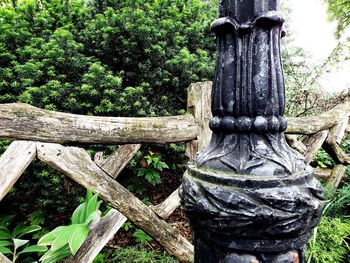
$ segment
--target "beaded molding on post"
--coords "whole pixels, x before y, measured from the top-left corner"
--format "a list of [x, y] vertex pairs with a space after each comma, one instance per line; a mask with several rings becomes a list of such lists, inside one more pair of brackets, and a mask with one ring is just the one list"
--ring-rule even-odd
[[237, 132], [239, 133], [254, 132], [260, 133], [271, 132], [281, 132], [285, 131], [287, 127], [287, 123], [286, 119], [282, 116], [259, 116], [251, 118], [245, 116], [237, 118], [231, 117], [225, 117], [221, 118], [221, 117], [216, 116], [211, 119], [209, 125], [211, 130], [215, 132], [229, 133], [233, 133]]

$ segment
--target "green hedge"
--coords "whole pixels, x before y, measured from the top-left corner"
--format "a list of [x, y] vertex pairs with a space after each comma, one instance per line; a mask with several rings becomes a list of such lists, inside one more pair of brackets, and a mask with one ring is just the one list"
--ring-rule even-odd
[[51, 1], [24, 1], [15, 9], [9, 5], [0, 7], [0, 103], [20, 101], [43, 108], [84, 114], [124, 116], [150, 116], [176, 114], [185, 108], [186, 89], [191, 82], [211, 79], [213, 74], [215, 46], [214, 36], [208, 33], [208, 28], [216, 13], [214, 7], [199, 0], [138, 0], [108, 1], [55, 0]]

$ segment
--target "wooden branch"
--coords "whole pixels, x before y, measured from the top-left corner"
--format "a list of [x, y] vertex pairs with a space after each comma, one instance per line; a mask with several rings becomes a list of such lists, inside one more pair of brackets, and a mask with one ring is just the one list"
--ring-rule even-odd
[[10, 145], [5, 152], [0, 158], [0, 202], [22, 174], [26, 169], [31, 162], [36, 156], [36, 144], [32, 142], [26, 141], [13, 141]]
[[298, 139], [298, 135], [294, 135], [286, 134], [285, 136], [288, 143], [292, 148], [296, 150], [302, 154], [305, 154], [307, 150], [307, 147]]
[[326, 140], [322, 147], [331, 157], [335, 162], [339, 164], [350, 165], [350, 157], [343, 151], [339, 145], [332, 136], [329, 135]]
[[209, 122], [212, 116], [211, 111], [211, 96], [212, 82], [198, 82], [200, 83], [191, 84], [188, 90], [187, 110], [194, 118], [198, 127], [198, 133], [197, 140], [193, 140], [187, 143], [186, 154], [190, 159], [194, 159], [196, 153], [203, 148], [208, 145], [211, 138], [211, 131], [209, 127]]
[[[210, 117], [209, 102], [211, 82], [192, 84], [192, 91], [200, 94], [192, 95], [189, 91], [189, 112], [195, 115], [196, 121], [190, 114], [182, 116], [149, 118], [102, 117], [78, 115], [44, 110], [20, 103], [8, 104], [0, 104], [0, 139], [11, 139], [28, 140], [61, 143], [119, 144], [150, 142], [164, 143], [190, 141], [199, 138], [198, 147], [192, 144], [193, 148], [189, 147], [189, 154], [192, 158], [196, 148], [200, 149], [207, 144], [210, 137], [210, 131], [207, 124]], [[345, 102], [331, 110], [316, 116], [293, 118], [287, 118], [289, 125], [286, 132], [292, 134], [313, 134], [323, 130], [331, 128], [341, 120], [350, 116], [350, 102]]]
[[0, 254], [0, 262], [3, 263], [10, 263], [13, 261], [10, 260], [5, 256], [1, 253]]
[[162, 220], [148, 207], [117, 182], [111, 178], [91, 160], [90, 156], [82, 149], [71, 147], [65, 147], [55, 144], [40, 143], [37, 148], [39, 159], [62, 172], [78, 183], [100, 194], [101, 198], [126, 216], [138, 226], [142, 228], [163, 246], [167, 252], [176, 257], [181, 261], [185, 262], [189, 262], [193, 260], [193, 246], [181, 235], [179, 231]]
[[64, 262], [66, 263], [91, 263], [97, 255], [103, 248], [107, 243], [125, 222], [128, 219], [116, 210], [112, 209], [106, 216], [102, 218], [92, 230], [89, 234], [87, 238], [76, 254]]
[[305, 162], [308, 164], [314, 159], [317, 153], [322, 146], [326, 139], [329, 133], [328, 130], [323, 130], [309, 137], [305, 144], [306, 148], [307, 146], [307, 151], [304, 155], [305, 159]]
[[323, 113], [317, 116], [299, 117], [298, 118], [292, 117], [287, 118], [288, 123], [288, 127], [285, 133], [294, 134], [313, 134], [319, 132], [319, 131], [328, 129], [332, 127], [338, 123], [345, 118], [349, 118], [350, 112], [350, 102], [346, 102], [335, 107], [331, 110]]
[[[109, 213], [98, 224], [93, 231], [91, 231], [87, 239], [79, 250], [75, 256], [69, 258], [66, 262], [77, 263], [91, 263], [97, 255], [114, 235], [118, 232], [127, 219], [124, 215], [115, 209], [111, 209]], [[115, 179], [141, 146], [142, 145], [123, 145], [118, 147], [118, 149], [110, 155], [108, 159], [103, 159], [103, 152], [96, 153], [94, 160], [95, 163], [110, 176]]]
[[328, 184], [336, 188], [339, 186], [342, 180], [345, 176], [346, 168], [346, 166], [339, 164], [334, 167], [332, 172], [331, 175], [330, 180], [329, 178]]
[[324, 168], [314, 168], [314, 176], [320, 179], [323, 179], [328, 180], [331, 176], [332, 171], [333, 171], [332, 169]]
[[0, 138], [5, 139], [11, 139], [28, 140], [61, 143], [79, 143], [102, 144], [118, 144], [150, 142], [160, 143], [164, 143], [188, 141], [195, 139], [198, 133], [198, 128], [193, 117], [189, 115], [169, 117], [145, 118], [102, 117], [78, 115], [51, 111], [41, 109], [24, 104], [18, 103], [12, 104], [0, 104]]
[[180, 205], [179, 189], [176, 189], [168, 198], [161, 203], [155, 206], [150, 206], [151, 209], [162, 218], [165, 219], [166, 219], [173, 213], [175, 209], [179, 207]]
[[332, 136], [337, 143], [340, 144], [342, 139], [344, 136], [348, 123], [349, 118], [345, 117], [337, 124], [330, 129], [330, 136]]
[[117, 147], [119, 148], [115, 151], [106, 159], [101, 158], [97, 160], [93, 160], [106, 172], [113, 178], [116, 179], [117, 177], [133, 157], [140, 148], [142, 144], [129, 144], [127, 145], [121, 145]]

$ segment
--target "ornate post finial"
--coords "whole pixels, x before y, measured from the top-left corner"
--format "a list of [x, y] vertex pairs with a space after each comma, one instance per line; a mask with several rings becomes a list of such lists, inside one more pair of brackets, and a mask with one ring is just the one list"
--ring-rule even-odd
[[313, 177], [312, 169], [304, 162], [303, 157], [287, 145], [283, 132], [288, 127], [284, 117], [285, 99], [283, 74], [280, 50], [283, 18], [278, 9], [277, 0], [219, 0], [219, 18], [212, 23], [211, 30], [217, 35], [217, 62], [212, 94], [212, 109], [213, 117], [209, 124], [213, 134], [210, 144], [202, 151], [198, 153], [194, 163], [189, 164], [187, 174], [184, 178], [181, 190], [182, 206], [187, 213], [195, 234], [195, 262], [303, 262], [303, 248], [313, 229], [319, 222], [323, 206], [321, 186]]

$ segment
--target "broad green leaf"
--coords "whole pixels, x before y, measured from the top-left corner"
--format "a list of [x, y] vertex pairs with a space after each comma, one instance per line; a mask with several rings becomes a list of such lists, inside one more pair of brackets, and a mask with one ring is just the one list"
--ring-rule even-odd
[[37, 231], [41, 229], [41, 227], [36, 225], [31, 225], [33, 226], [22, 226], [16, 227], [13, 231], [12, 236], [16, 238], [19, 238], [25, 235], [26, 234], [31, 233]]
[[0, 240], [0, 246], [6, 247], [5, 246], [13, 245], [13, 242], [11, 242], [7, 240]]
[[89, 216], [89, 215], [95, 211], [96, 211], [97, 205], [98, 194], [96, 194], [88, 201], [85, 213], [84, 223], [86, 220]]
[[1, 247], [0, 245], [0, 253], [5, 254], [13, 254], [13, 253], [10, 249], [6, 247]]
[[93, 197], [93, 193], [91, 189], [89, 189], [91, 188], [87, 189], [85, 203], [88, 203], [91, 198]]
[[68, 244], [67, 245], [63, 247], [59, 250], [55, 251], [49, 250], [38, 260], [41, 261], [43, 262], [41, 263], [50, 263], [57, 262], [62, 259], [70, 255], [71, 254], [70, 251]]
[[[21, 251], [18, 254], [18, 255], [28, 253], [40, 253], [45, 252], [49, 249], [45, 246], [32, 245], [30, 246], [29, 246], [25, 248]], [[35, 261], [36, 263], [39, 261]]]
[[33, 246], [29, 246], [23, 249], [23, 250], [16, 254], [19, 254], [17, 255], [27, 253], [39, 252], [43, 252], [47, 251], [47, 247], [45, 246], [31, 245]]
[[13, 239], [13, 242], [16, 249], [28, 243], [29, 241], [30, 240], [17, 239]]
[[38, 243], [39, 247], [41, 245], [51, 245], [53, 242], [61, 232], [62, 231], [67, 227], [65, 226], [59, 226], [39, 239]]
[[0, 227], [0, 240], [9, 239], [13, 238], [12, 237], [9, 230], [5, 227]]
[[61, 231], [52, 244], [51, 249], [52, 251], [56, 251], [61, 248], [68, 243], [69, 239], [70, 236], [75, 229], [81, 225], [79, 224], [73, 224], [75, 225], [71, 225], [67, 226]]
[[81, 215], [84, 214], [85, 214], [85, 209], [86, 205], [87, 204], [83, 203], [79, 205], [75, 210], [72, 215], [71, 220], [72, 224], [78, 224], [83, 222], [80, 222]]
[[69, 242], [69, 246], [71, 251], [74, 256], [78, 250], [83, 243], [86, 239], [89, 233], [89, 228], [85, 225], [81, 225], [70, 235]]
[[85, 220], [85, 216], [87, 203], [83, 203], [80, 211], [79, 212], [79, 216], [78, 223], [80, 224], [84, 222]]

